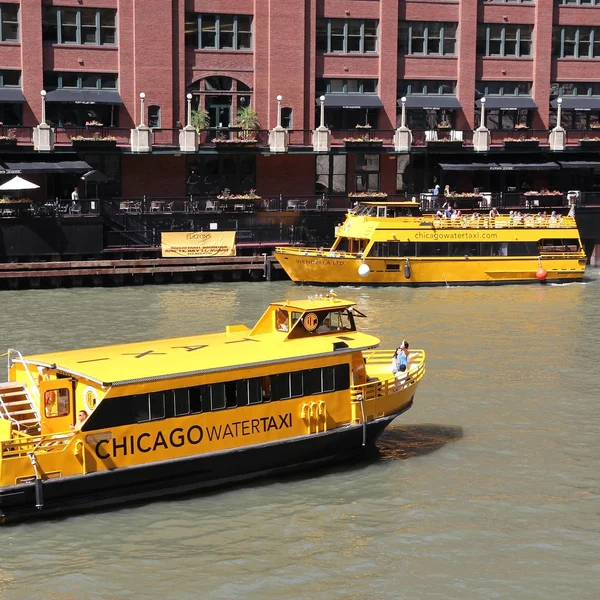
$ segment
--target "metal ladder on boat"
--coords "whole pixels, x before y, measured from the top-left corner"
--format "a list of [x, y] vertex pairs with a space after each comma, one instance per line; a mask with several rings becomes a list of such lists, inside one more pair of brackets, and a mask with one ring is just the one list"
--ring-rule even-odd
[[[5, 383], [0, 383], [0, 416], [12, 422], [14, 426], [18, 431], [39, 433], [41, 421], [39, 411], [36, 405], [32, 399], [26, 386], [21, 382], [7, 382]], [[35, 389], [35, 382], [19, 351], [14, 349], [9, 349], [7, 353], [8, 359], [8, 372], [10, 372], [12, 354], [16, 354], [25, 368], [33, 389]]]
[[26, 432], [39, 429], [40, 423], [39, 415], [36, 407], [30, 397], [26, 386], [20, 382], [9, 382], [0, 384], [0, 416], [12, 422], [15, 428], [20, 431]]

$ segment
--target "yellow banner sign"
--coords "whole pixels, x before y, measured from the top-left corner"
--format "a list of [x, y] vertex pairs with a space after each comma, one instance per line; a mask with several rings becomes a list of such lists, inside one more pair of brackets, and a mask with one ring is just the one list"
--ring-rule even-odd
[[202, 231], [200, 232], [162, 232], [161, 237], [162, 257], [195, 257], [236, 256], [235, 235], [236, 231]]

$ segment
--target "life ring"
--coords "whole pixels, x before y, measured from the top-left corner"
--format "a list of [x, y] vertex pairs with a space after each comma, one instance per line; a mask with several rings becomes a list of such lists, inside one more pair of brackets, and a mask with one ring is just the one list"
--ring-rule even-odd
[[56, 392], [54, 391], [46, 391], [44, 394], [44, 402], [45, 406], [51, 406], [55, 404], [56, 402]]
[[83, 392], [83, 398], [84, 404], [88, 412], [88, 414], [92, 412], [96, 408], [98, 401], [98, 397], [97, 390], [91, 386], [87, 386]]

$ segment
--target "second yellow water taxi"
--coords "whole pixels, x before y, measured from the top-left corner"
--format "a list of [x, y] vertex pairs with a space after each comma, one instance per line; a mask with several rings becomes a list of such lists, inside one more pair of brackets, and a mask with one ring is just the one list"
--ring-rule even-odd
[[271, 304], [253, 328], [235, 324], [218, 333], [28, 356], [10, 350], [9, 381], [0, 385], [0, 523], [191, 491], [298, 468], [312, 468], [326, 462], [351, 458], [373, 444], [391, 421], [411, 407], [418, 386], [426, 370], [423, 350], [411, 350], [408, 371], [398, 378], [389, 369], [393, 350], [379, 350], [379, 338], [357, 331], [356, 323], [365, 315], [351, 302], [330, 295]]
[[360, 203], [348, 213], [344, 222], [337, 230], [335, 242], [330, 249], [301, 247], [277, 247], [274, 255], [290, 278], [297, 283], [419, 286], [424, 285], [450, 285], [524, 283], [540, 281], [563, 282], [580, 281], [584, 275], [586, 258], [574, 217], [543, 213], [494, 215], [473, 213], [452, 219], [430, 214], [422, 215], [417, 202], [366, 201]]

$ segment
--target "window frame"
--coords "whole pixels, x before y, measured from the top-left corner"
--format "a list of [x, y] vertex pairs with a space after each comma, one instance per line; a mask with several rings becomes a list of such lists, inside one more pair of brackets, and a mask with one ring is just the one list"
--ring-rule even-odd
[[[315, 167], [315, 189], [316, 193], [323, 193], [323, 190], [317, 189], [317, 185], [319, 176], [327, 176], [327, 189], [326, 193], [330, 195], [346, 195], [348, 188], [348, 166], [347, 155], [339, 154], [324, 154], [316, 156]], [[334, 167], [336, 162], [334, 157], [342, 157], [344, 162], [344, 173], [336, 173]], [[341, 191], [335, 191], [333, 183], [334, 181], [334, 177], [344, 177], [344, 189]], [[328, 164], [328, 168], [327, 172], [319, 173], [319, 159], [327, 159]]]
[[[399, 37], [406, 35], [406, 51], [405, 55], [418, 56], [457, 56], [457, 42], [458, 22], [447, 21], [438, 23], [429, 21], [405, 21], [400, 23], [399, 32]], [[418, 25], [423, 27], [423, 52], [417, 52], [413, 51], [413, 40], [416, 39], [413, 33], [413, 26]], [[429, 52], [429, 42], [435, 39], [440, 46], [437, 52]], [[446, 41], [454, 39], [454, 47], [453, 51], [447, 52], [445, 49]], [[439, 24], [439, 37], [433, 37], [430, 33], [430, 29]], [[454, 26], [453, 36], [449, 36], [447, 33], [448, 28]], [[400, 54], [403, 43], [399, 39], [398, 48]]]
[[[480, 23], [478, 29], [478, 42], [477, 55], [485, 57], [527, 58], [533, 58], [534, 30], [534, 26], [530, 24], [496, 23]], [[515, 54], [506, 54], [507, 35], [507, 28], [516, 27], [515, 48]], [[490, 54], [490, 42], [499, 41], [499, 53]], [[521, 44], [529, 41], [529, 51], [526, 55], [521, 53]], [[524, 28], [530, 28], [530, 35], [528, 40], [523, 40]], [[495, 27], [500, 29], [500, 38], [492, 37], [492, 32]], [[483, 53], [481, 51], [483, 44]]]
[[[249, 52], [253, 52], [254, 34], [254, 20], [253, 15], [240, 14], [198, 13], [189, 13], [185, 21], [195, 21], [196, 33], [195, 44], [190, 44], [186, 42], [187, 47], [196, 50]], [[233, 28], [232, 33], [233, 39], [233, 43], [232, 47], [221, 47], [221, 39], [222, 19], [225, 18], [233, 18]], [[203, 31], [202, 26], [203, 18], [209, 19], [214, 19], [214, 46], [203, 45], [202, 36]], [[240, 47], [240, 35], [245, 35], [249, 34], [250, 43], [248, 48]], [[249, 31], [240, 28], [240, 18], [249, 18]], [[192, 36], [185, 36], [188, 39]], [[223, 33], [227, 32], [223, 29]]]
[[[369, 54], [374, 55], [379, 53], [379, 43], [380, 23], [378, 19], [355, 19], [329, 18], [319, 17], [317, 20], [317, 52], [328, 54]], [[360, 32], [359, 50], [349, 50], [349, 26], [359, 22]], [[342, 50], [332, 50], [332, 25], [343, 25], [342, 44]], [[325, 25], [326, 46], [326, 50], [319, 50], [319, 42], [318, 38], [324, 34], [319, 27]], [[368, 23], [374, 23], [376, 32], [375, 36], [365, 35], [365, 25]], [[375, 37], [375, 50], [370, 50], [365, 49], [365, 39]]]
[[[21, 32], [20, 29], [20, 25], [21, 9], [20, 4], [6, 3], [0, 3], [0, 43], [20, 43], [21, 39], [20, 36]], [[16, 21], [6, 21], [6, 23], [12, 24], [16, 23], [17, 28], [17, 32], [16, 39], [4, 39], [4, 23], [5, 25], [4, 11], [6, 7], [16, 7], [17, 11], [16, 16]]]
[[[577, 59], [596, 59], [600, 58], [600, 46], [596, 55], [596, 46], [600, 44], [600, 27], [596, 26], [574, 25], [559, 25], [553, 27], [553, 48], [552, 52], [553, 58]], [[570, 28], [575, 29], [575, 38], [573, 42], [574, 51], [573, 55], [564, 53], [567, 40], [567, 33]], [[580, 51], [582, 44], [589, 44], [587, 55], [582, 55]], [[581, 39], [581, 33], [589, 33], [589, 39], [586, 41]]]
[[[44, 12], [48, 12], [55, 11], [56, 24], [56, 40], [44, 39], [44, 35], [42, 32], [42, 39], [43, 43], [55, 44], [73, 46], [99, 46], [118, 47], [118, 17], [116, 9], [108, 8], [97, 8], [43, 5], [42, 10], [42, 22], [45, 20]], [[75, 11], [75, 42], [63, 41], [63, 10], [71, 10]], [[83, 23], [82, 16], [85, 10], [86, 13], [94, 13], [94, 21], [95, 39], [93, 43], [83, 41], [83, 37], [84, 29], [92, 27]], [[108, 26], [102, 24], [102, 14], [109, 11], [114, 14], [114, 27]], [[103, 42], [102, 30], [108, 29], [114, 29], [114, 43]]]

